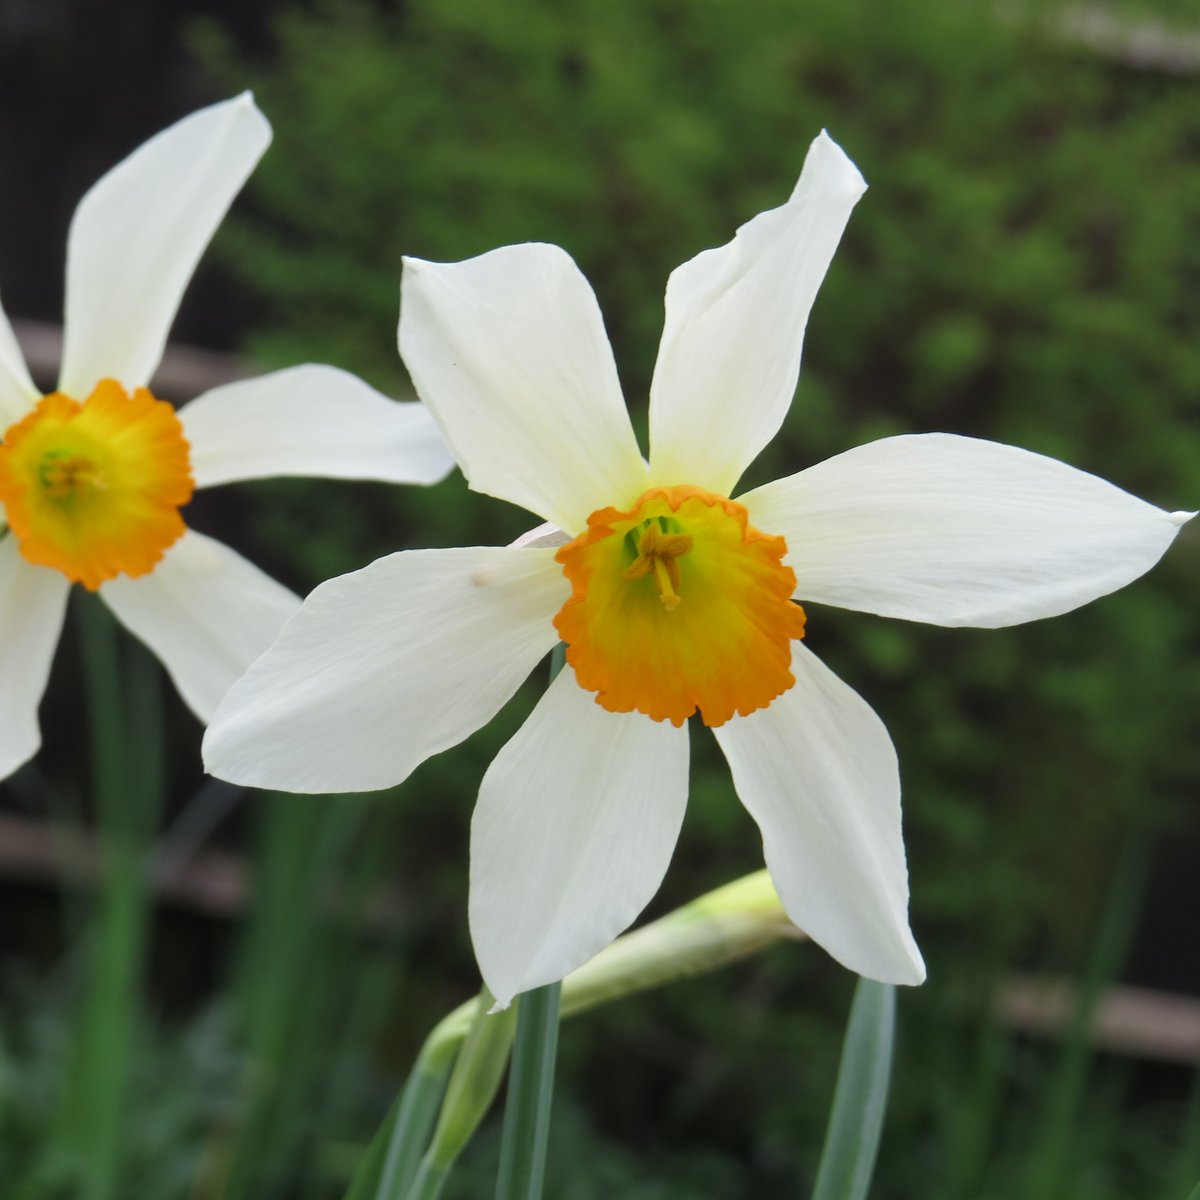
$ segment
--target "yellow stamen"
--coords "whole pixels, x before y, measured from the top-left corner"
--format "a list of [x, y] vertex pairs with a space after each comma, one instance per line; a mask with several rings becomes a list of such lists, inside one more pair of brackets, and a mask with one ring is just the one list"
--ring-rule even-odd
[[69, 493], [85, 487], [94, 487], [103, 489], [106, 485], [93, 463], [85, 457], [80, 456], [58, 459], [51, 452], [43, 461], [39, 468], [39, 480], [47, 496], [59, 500]]
[[633, 564], [624, 572], [627, 579], [639, 579], [653, 571], [658, 584], [661, 602], [668, 611], [673, 611], [682, 599], [678, 594], [681, 576], [678, 559], [693, 549], [693, 537], [683, 534], [661, 534], [656, 524], [650, 523], [643, 532], [638, 545], [639, 553]]
[[188, 442], [171, 405], [158, 400], [145, 388], [128, 395], [118, 382], [103, 379], [83, 403], [57, 392], [44, 396], [34, 410], [4, 433], [0, 451], [0, 503], [25, 559], [57, 570], [92, 590], [122, 572], [134, 578], [149, 572], [186, 529], [178, 510], [192, 495]]
[[783, 562], [787, 543], [750, 527], [744, 506], [694, 487], [684, 485], [647, 490], [629, 510], [606, 508], [590, 515], [587, 529], [555, 554], [572, 586], [572, 595], [554, 619], [580, 686], [597, 693], [597, 703], [614, 713], [636, 711], [679, 725], [696, 711], [712, 727], [765, 706], [796, 682], [790, 671], [791, 641], [803, 637], [806, 614], [791, 599], [796, 576]]

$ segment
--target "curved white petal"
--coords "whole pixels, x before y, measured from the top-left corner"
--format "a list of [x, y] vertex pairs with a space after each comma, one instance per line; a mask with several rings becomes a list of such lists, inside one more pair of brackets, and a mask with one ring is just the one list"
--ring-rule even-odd
[[37, 712], [46, 684], [63, 622], [69, 587], [66, 577], [58, 571], [29, 564], [20, 556], [15, 536], [0, 537], [0, 779], [5, 778], [35, 754], [41, 743]]
[[122, 623], [160, 658], [186, 703], [201, 721], [208, 721], [225, 692], [272, 642], [287, 619], [301, 606], [299, 598], [226, 545], [190, 530], [169, 549], [151, 574], [134, 579], [122, 576], [104, 583], [99, 593]]
[[740, 497], [757, 528], [786, 537], [789, 562], [797, 572], [797, 597], [835, 606], [944, 625], [996, 627], [1063, 613], [1127, 584], [1149, 569], [1160, 558], [1190, 514], [1164, 512], [1097, 477], [1041, 455], [997, 443], [944, 434], [896, 436], [864, 445]]
[[363, 569], [325, 582], [312, 593], [272, 647], [231, 690], [212, 721], [204, 742], [205, 766], [214, 775], [234, 782], [299, 792], [325, 792], [378, 789], [399, 783], [428, 757], [460, 742], [492, 718], [557, 639], [551, 620], [570, 592], [551, 551], [484, 547], [398, 552]]
[[557, 246], [530, 244], [505, 247], [457, 264], [440, 264], [405, 258], [399, 337], [400, 350], [421, 398], [436, 416], [472, 488], [518, 504], [576, 535], [592, 512], [609, 504], [630, 504], [645, 488], [645, 470], [623, 401], [616, 370], [593, 291], [570, 257]]
[[432, 416], [420, 403], [399, 403], [388, 399], [348, 372], [330, 366], [304, 365], [215, 388], [183, 407], [179, 415], [191, 447], [192, 474], [197, 487], [270, 476], [299, 475], [405, 483], [433, 483], [447, 475], [455, 463]]
[[73, 219], [68, 240], [64, 343], [59, 389], [77, 398], [84, 398], [100, 378], [113, 377], [129, 388], [145, 385], [155, 371], [183, 293], [199, 259], [225, 213], [269, 143], [272, 131], [248, 93], [196, 112], [157, 134], [100, 179], [81, 200]]
[[787, 412], [797, 385], [803, 337], [809, 313], [852, 209], [867, 187], [856, 167], [824, 132], [813, 142], [791, 198], [782, 207], [762, 213], [740, 228], [732, 242], [702, 253], [673, 271], [667, 286], [665, 326], [652, 385], [650, 405], [651, 475], [655, 485], [690, 483], [728, 496], [745, 468], [774, 435]]
[[736, 717], [714, 731], [731, 768], [737, 793], [761, 829], [767, 867], [790, 919], [841, 963], [861, 975], [896, 984], [919, 984], [925, 977], [924, 965], [909, 928], [907, 872], [901, 830], [900, 787], [895, 753], [885, 727], [869, 706], [801, 644], [795, 642], [792, 666], [797, 683], [768, 707], [746, 717]]
[[24, 417], [40, 397], [40, 393], [31, 380], [21, 351], [4, 310], [0, 304], [0, 441], [9, 426]]
[[604, 948], [634, 920], [657, 891], [668, 866], [683, 818], [688, 790], [688, 728], [653, 721], [639, 713], [613, 714], [596, 705], [594, 696], [579, 687], [570, 666], [562, 670], [521, 729], [500, 752], [485, 775], [472, 822], [469, 918], [472, 938], [484, 981], [502, 1008], [519, 992], [560, 979]]

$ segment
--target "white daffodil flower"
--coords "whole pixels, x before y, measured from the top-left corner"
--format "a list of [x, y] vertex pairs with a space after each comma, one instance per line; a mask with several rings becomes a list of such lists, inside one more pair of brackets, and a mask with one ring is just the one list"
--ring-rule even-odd
[[73, 218], [68, 244], [63, 357], [58, 391], [42, 396], [30, 378], [7, 318], [0, 307], [0, 779], [34, 755], [41, 741], [37, 718], [72, 581], [98, 591], [119, 619], [160, 657], [187, 703], [202, 721], [210, 717], [224, 691], [271, 642], [301, 601], [229, 548], [186, 527], [179, 511], [196, 488], [270, 475], [311, 475], [431, 484], [454, 465], [438, 429], [422, 405], [394, 403], [344, 371], [312, 364], [217, 388], [176, 411], [148, 391], [183, 293], [204, 247], [271, 139], [269, 125], [247, 94], [191, 115], [148, 141], [98, 182], [82, 200]]
[[635, 918], [659, 887], [680, 829], [688, 790], [688, 716], [713, 727], [741, 799], [761, 829], [767, 866], [790, 919], [843, 964], [870, 978], [914, 985], [925, 966], [911, 934], [896, 755], [879, 717], [805, 647], [802, 599], [945, 625], [1001, 626], [1064, 612], [1134, 580], [1161, 556], [1189, 514], [1168, 514], [1095, 477], [1039, 455], [985, 441], [942, 435], [888, 437], [732, 499], [740, 475], [780, 426], [796, 388], [803, 331], [817, 290], [864, 182], [844, 153], [822, 133], [787, 204], [752, 219], [726, 247], [706, 251], [674, 272], [667, 287], [665, 328], [650, 396], [650, 461], [639, 453], [594, 295], [568, 255], [551, 245], [513, 245], [455, 265], [406, 261], [399, 337], [402, 354], [472, 487], [529, 509], [551, 524], [511, 547], [405, 551], [320, 586], [223, 702], [205, 739], [208, 769], [236, 782], [302, 791], [369, 789], [393, 784], [488, 721], [556, 641], [566, 642], [567, 665], [485, 774], [472, 824], [470, 926], [484, 981], [498, 1000], [563, 976], [598, 952]]

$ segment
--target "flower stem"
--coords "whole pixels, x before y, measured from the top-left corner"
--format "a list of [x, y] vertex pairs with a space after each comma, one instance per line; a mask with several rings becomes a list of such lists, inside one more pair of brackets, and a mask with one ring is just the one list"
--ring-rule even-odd
[[504, 1121], [496, 1200], [537, 1200], [541, 1196], [551, 1108], [561, 985], [557, 982], [529, 991], [518, 998], [517, 1027]]
[[865, 1200], [872, 1178], [887, 1102], [893, 1050], [895, 1015], [895, 987], [863, 978], [856, 987], [842, 1053], [837, 1082], [812, 1200]]
[[[556, 982], [523, 994], [517, 1000], [517, 1025], [505, 1112], [496, 1195], [497, 1200], [536, 1200], [541, 1195], [553, 1088], [554, 1064], [557, 1046], [561, 983]], [[548, 677], [552, 683], [565, 664], [565, 646], [560, 642], [552, 650]]]
[[[801, 939], [804, 935], [790, 924], [765, 869], [713, 890], [654, 922], [620, 938], [563, 981], [559, 1015], [562, 1020], [683, 978], [701, 975], [752, 954], [782, 939]], [[479, 998], [472, 998], [443, 1018], [427, 1037], [408, 1083], [380, 1126], [358, 1166], [345, 1200], [388, 1200], [405, 1196], [417, 1175], [419, 1157], [430, 1134], [438, 1099], [456, 1056], [481, 1018]], [[473, 1133], [488, 1104], [475, 1101], [469, 1110], [461, 1105], [456, 1120], [461, 1146]]]
[[135, 649], [123, 681], [114, 620], [96, 598], [87, 596], [77, 605], [92, 756], [93, 792], [103, 857], [100, 905], [89, 951], [82, 1010], [72, 1049], [59, 1118], [59, 1134], [79, 1174], [79, 1196], [89, 1200], [109, 1200], [116, 1196], [121, 1169], [124, 1114], [131, 1073], [139, 1004], [139, 980], [150, 920], [150, 897], [147, 878], [148, 851], [162, 789], [163, 761], [158, 676], [150, 657]]

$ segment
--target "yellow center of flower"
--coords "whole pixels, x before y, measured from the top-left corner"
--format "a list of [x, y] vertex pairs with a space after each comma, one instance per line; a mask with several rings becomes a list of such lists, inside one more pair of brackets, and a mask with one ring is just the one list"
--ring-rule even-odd
[[186, 529], [178, 509], [190, 499], [193, 491], [188, 444], [173, 408], [142, 387], [129, 394], [114, 380], [102, 380], [83, 404], [59, 392], [44, 396], [34, 410], [4, 433], [0, 451], [0, 502], [25, 559], [55, 569], [92, 590], [122, 572], [134, 578], [148, 573]]
[[790, 641], [804, 636], [805, 613], [791, 598], [796, 583], [794, 572], [784, 564], [785, 540], [751, 528], [745, 507], [731, 500], [687, 485], [647, 490], [627, 512], [608, 507], [590, 515], [586, 530], [555, 554], [574, 590], [554, 621], [580, 686], [595, 692], [602, 707], [614, 712], [638, 711], [678, 726], [698, 710], [705, 724], [715, 726], [765, 706], [793, 685]]

